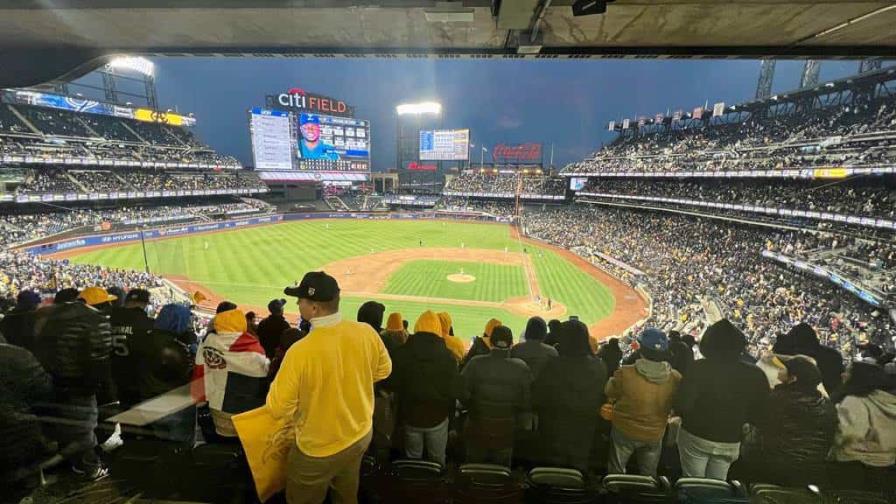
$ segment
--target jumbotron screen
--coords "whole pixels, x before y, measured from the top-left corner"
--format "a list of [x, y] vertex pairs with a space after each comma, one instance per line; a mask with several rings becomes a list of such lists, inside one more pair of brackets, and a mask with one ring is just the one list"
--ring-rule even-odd
[[256, 170], [327, 172], [342, 172], [349, 171], [368, 172], [370, 160], [370, 132], [369, 121], [351, 118], [305, 113], [293, 113], [284, 111], [253, 108], [250, 112], [250, 131], [254, 161]]
[[443, 160], [447, 161], [460, 160], [468, 160], [469, 156], [469, 129], [457, 129], [453, 130], [421, 130], [419, 134], [419, 159], [422, 161], [436, 161]]

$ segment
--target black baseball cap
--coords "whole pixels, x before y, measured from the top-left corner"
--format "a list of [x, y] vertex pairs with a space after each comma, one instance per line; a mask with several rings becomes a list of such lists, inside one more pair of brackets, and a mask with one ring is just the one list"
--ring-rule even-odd
[[142, 289], [131, 289], [127, 294], [125, 298], [125, 302], [131, 302], [150, 303], [150, 294], [148, 290]]
[[308, 299], [313, 301], [324, 302], [332, 301], [339, 296], [340, 290], [336, 279], [322, 271], [306, 273], [298, 286], [288, 287], [284, 289], [284, 294], [302, 299]]
[[267, 306], [270, 313], [279, 313], [283, 311], [283, 307], [286, 305], [287, 301], [284, 299], [275, 299], [270, 301]]

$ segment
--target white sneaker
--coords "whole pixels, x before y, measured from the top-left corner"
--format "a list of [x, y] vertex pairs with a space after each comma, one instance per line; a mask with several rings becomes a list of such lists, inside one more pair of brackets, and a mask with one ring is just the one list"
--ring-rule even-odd
[[113, 433], [110, 436], [100, 447], [105, 453], [111, 452], [123, 445], [123, 441], [121, 437], [121, 427], [119, 423], [116, 423]]

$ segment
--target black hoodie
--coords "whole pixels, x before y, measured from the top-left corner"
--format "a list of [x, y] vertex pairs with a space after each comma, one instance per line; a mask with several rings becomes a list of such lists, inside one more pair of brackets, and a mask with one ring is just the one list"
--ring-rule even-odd
[[411, 335], [405, 344], [395, 350], [392, 373], [386, 383], [386, 387], [396, 393], [399, 404], [399, 420], [404, 424], [420, 428], [428, 428], [436, 426], [445, 420], [453, 412], [455, 401], [462, 394], [463, 386], [457, 367], [457, 362], [441, 337], [432, 333], [418, 332]]
[[766, 376], [757, 366], [743, 362], [739, 357], [746, 344], [746, 339], [739, 329], [724, 319], [708, 327], [700, 343], [700, 349], [705, 358], [694, 362], [684, 376], [674, 402], [674, 408], [683, 418], [682, 428], [695, 436], [715, 442], [735, 443], [741, 440], [743, 423], [752, 422], [761, 415], [770, 389]]
[[805, 355], [813, 358], [816, 362], [822, 377], [822, 382], [829, 396], [833, 394], [841, 387], [841, 376], [844, 371], [843, 357], [838, 350], [821, 345], [814, 329], [808, 323], [800, 323], [792, 328], [783, 338], [790, 342], [790, 346], [783, 348], [779, 353], [790, 355]]

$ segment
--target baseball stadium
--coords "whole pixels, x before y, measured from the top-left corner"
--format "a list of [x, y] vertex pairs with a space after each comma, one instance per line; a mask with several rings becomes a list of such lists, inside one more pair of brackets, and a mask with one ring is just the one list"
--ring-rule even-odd
[[896, 504], [896, 31], [896, 5], [883, 1], [574, 0], [394, 2], [15, 0], [0, 3], [0, 504], [405, 504], [759, 504]]

